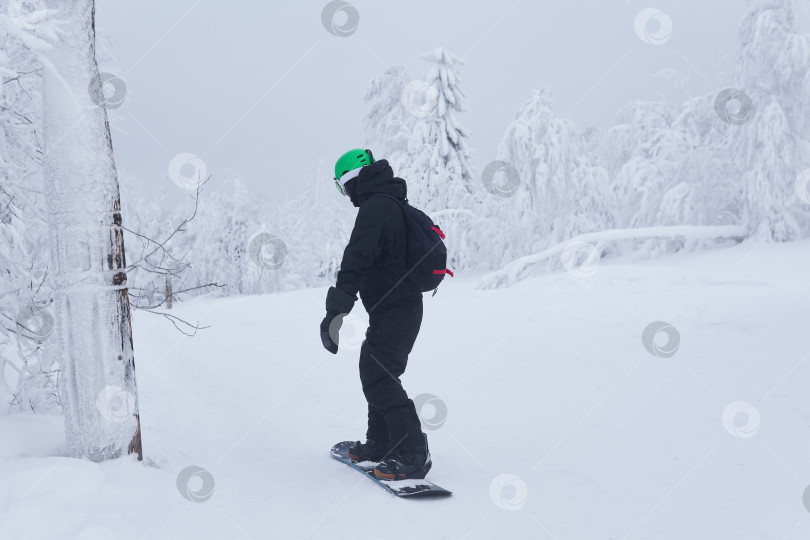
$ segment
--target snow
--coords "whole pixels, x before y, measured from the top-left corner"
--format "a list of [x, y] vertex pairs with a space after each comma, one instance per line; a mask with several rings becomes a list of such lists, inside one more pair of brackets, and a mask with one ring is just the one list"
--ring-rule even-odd
[[[315, 329], [322, 316], [325, 289], [221, 299], [199, 298], [177, 304], [173, 314], [212, 326], [191, 339], [179, 334], [161, 318], [136, 312], [134, 330], [145, 463], [129, 456], [101, 463], [67, 458], [63, 423], [59, 417], [0, 414], [0, 538], [52, 539], [167, 538], [449, 538], [752, 539], [809, 537], [810, 519], [801, 497], [810, 480], [806, 457], [810, 451], [807, 330], [809, 241], [776, 244], [748, 241], [729, 249], [676, 255], [645, 262], [613, 259], [586, 278], [567, 272], [524, 280], [508, 289], [476, 290], [479, 275], [448, 279], [434, 298], [426, 298], [425, 321], [403, 381], [412, 396], [432, 393], [448, 405], [447, 421], [428, 433], [435, 467], [427, 478], [455, 493], [448, 499], [399, 500], [328, 455], [334, 442], [360, 438], [364, 431], [364, 403], [357, 374], [357, 349], [331, 355], [322, 350]], [[681, 345], [671, 358], [653, 357], [642, 344], [642, 332], [653, 321], [666, 321], [678, 330]], [[204, 502], [192, 502], [178, 492], [177, 477], [189, 465], [209, 471], [214, 494]], [[191, 493], [204, 490], [206, 479], [199, 475], [190, 481]]]

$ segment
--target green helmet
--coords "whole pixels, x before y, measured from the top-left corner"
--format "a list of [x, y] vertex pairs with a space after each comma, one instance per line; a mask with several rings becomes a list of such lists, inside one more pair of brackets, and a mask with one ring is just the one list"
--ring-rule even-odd
[[358, 148], [350, 150], [342, 155], [337, 161], [335, 165], [335, 179], [338, 189], [342, 194], [346, 195], [344, 184], [359, 174], [359, 169], [375, 162], [374, 158], [371, 151], [367, 149]]

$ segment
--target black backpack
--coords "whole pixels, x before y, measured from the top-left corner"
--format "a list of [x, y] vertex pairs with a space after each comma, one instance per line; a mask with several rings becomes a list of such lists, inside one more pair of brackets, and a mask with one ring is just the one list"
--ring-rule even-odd
[[403, 277], [418, 287], [421, 292], [436, 291], [446, 274], [453, 276], [452, 272], [446, 268], [447, 258], [447, 248], [442, 240], [446, 237], [439, 227], [422, 211], [412, 206], [407, 202], [388, 194], [378, 193], [373, 195], [385, 197], [396, 201], [404, 211], [406, 224], [407, 261], [408, 269]]

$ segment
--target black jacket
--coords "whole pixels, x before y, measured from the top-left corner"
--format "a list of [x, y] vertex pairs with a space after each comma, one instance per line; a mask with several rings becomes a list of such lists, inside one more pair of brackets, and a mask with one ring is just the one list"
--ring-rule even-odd
[[367, 311], [390, 302], [421, 299], [422, 293], [406, 280], [401, 279], [407, 271], [406, 226], [404, 211], [396, 202], [386, 197], [371, 197], [376, 193], [384, 193], [405, 200], [407, 196], [407, 185], [403, 179], [395, 177], [392, 169], [386, 160], [381, 160], [362, 168], [350, 193], [352, 202], [359, 210], [349, 242], [345, 250], [335, 286], [329, 289], [326, 302], [327, 312], [348, 313], [356, 301], [358, 292]]

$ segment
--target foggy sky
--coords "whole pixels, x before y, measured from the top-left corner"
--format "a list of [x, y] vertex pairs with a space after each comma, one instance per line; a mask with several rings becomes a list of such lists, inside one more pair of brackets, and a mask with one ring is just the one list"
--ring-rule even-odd
[[[664, 96], [678, 102], [731, 85], [740, 24], [749, 4], [739, 0], [662, 0], [653, 5], [672, 18], [672, 35], [664, 45], [645, 44], [633, 30], [636, 14], [652, 5], [634, 0], [603, 0], [478, 2], [413, 0], [406, 2], [352, 1], [360, 17], [356, 32], [344, 38], [329, 34], [320, 20], [326, 1], [248, 1], [216, 2], [210, 0], [97, 0], [97, 28], [102, 39], [100, 50], [102, 68], [124, 78], [128, 91], [123, 106], [110, 112], [118, 168], [156, 191], [163, 186], [178, 197], [184, 193], [168, 179], [167, 165], [176, 154], [189, 151], [203, 159], [216, 184], [235, 172], [245, 176], [250, 189], [270, 199], [299, 195], [309, 180], [309, 171], [321, 163], [322, 181], [331, 182], [333, 160], [346, 149], [363, 145], [363, 96], [370, 80], [395, 63], [405, 65], [416, 79], [422, 79], [429, 65], [419, 57], [439, 45], [465, 60], [461, 73], [468, 111], [458, 118], [471, 132], [475, 171], [494, 158], [504, 130], [535, 87], [551, 86], [557, 114], [585, 126], [609, 127], [615, 123], [617, 111], [629, 101]], [[651, 77], [662, 69], [675, 70], [676, 78]]]

